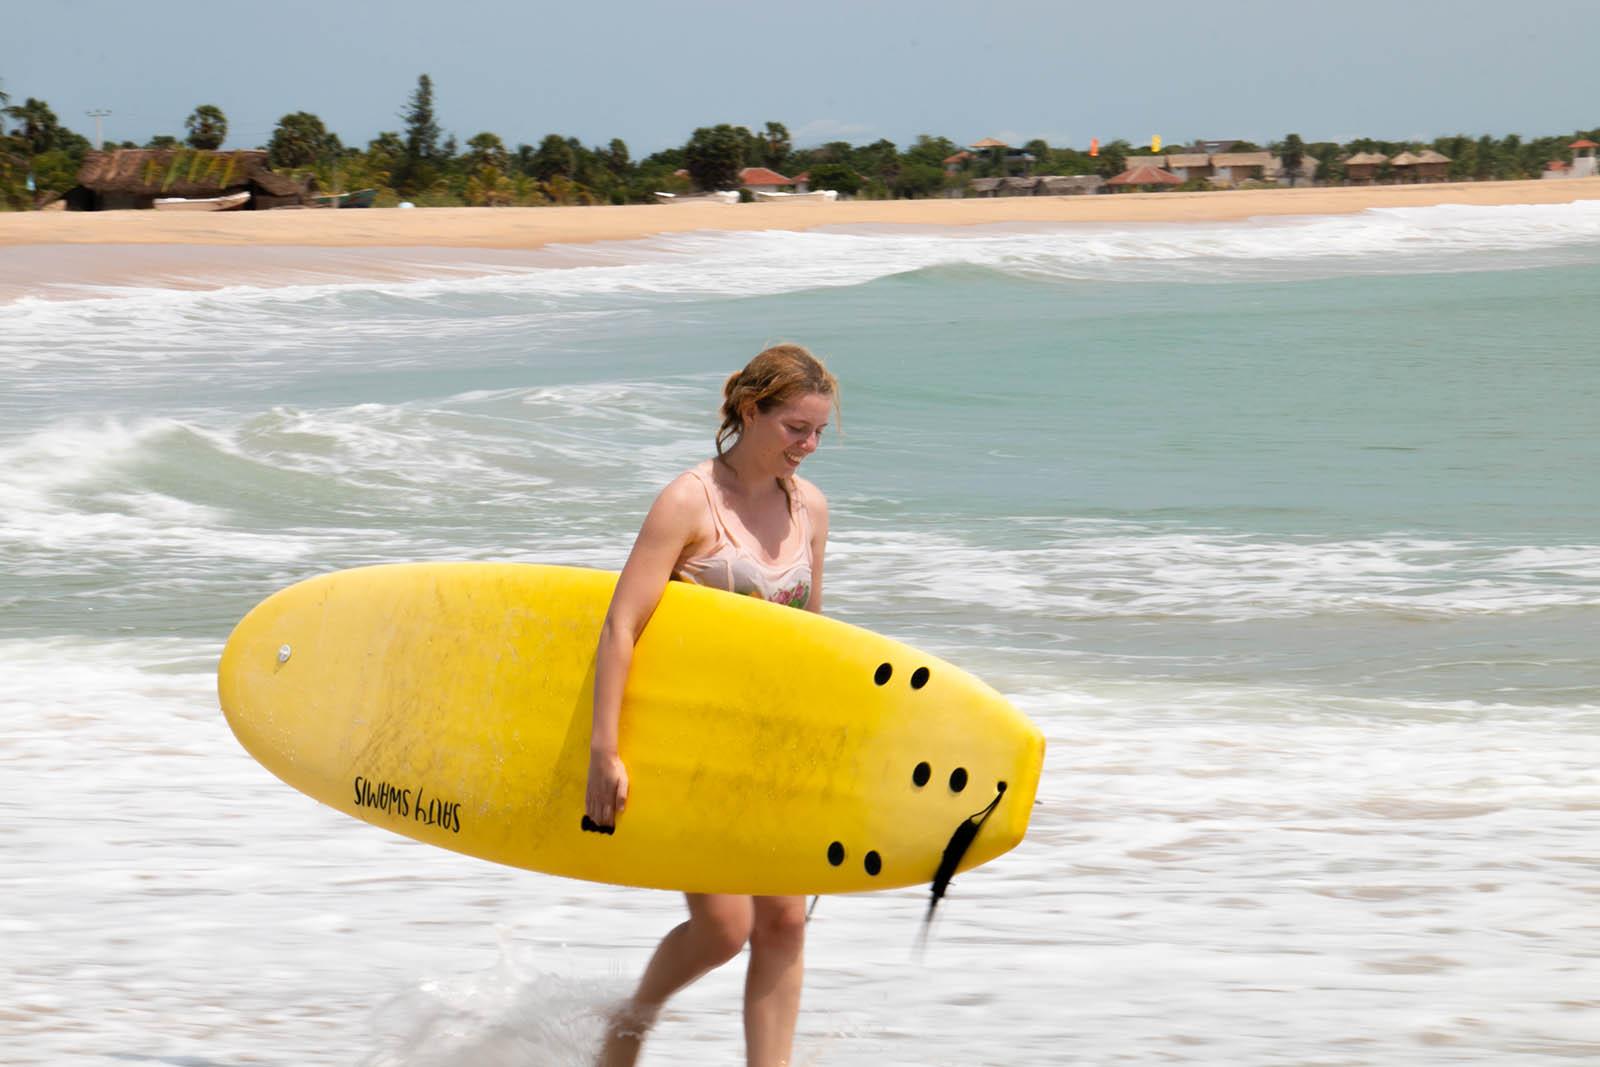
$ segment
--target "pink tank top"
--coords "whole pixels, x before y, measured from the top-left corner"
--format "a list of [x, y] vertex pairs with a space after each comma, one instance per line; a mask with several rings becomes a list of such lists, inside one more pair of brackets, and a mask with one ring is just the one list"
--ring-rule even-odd
[[802, 535], [800, 550], [792, 558], [769, 563], [734, 539], [718, 504], [711, 472], [711, 459], [690, 470], [705, 491], [715, 533], [714, 543], [700, 554], [681, 559], [674, 570], [674, 578], [693, 584], [759, 598], [783, 605], [804, 608], [809, 600], [812, 586], [811, 551], [812, 527], [803, 499], [797, 491], [793, 492], [794, 516]]

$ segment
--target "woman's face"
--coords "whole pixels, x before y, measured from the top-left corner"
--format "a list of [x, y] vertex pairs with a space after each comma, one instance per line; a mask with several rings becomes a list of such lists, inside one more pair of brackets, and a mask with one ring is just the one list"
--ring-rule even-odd
[[787, 477], [793, 475], [802, 461], [816, 450], [832, 411], [832, 400], [824, 395], [812, 393], [803, 395], [763, 413], [753, 407], [746, 413], [741, 443], [748, 447], [751, 455], [778, 475]]

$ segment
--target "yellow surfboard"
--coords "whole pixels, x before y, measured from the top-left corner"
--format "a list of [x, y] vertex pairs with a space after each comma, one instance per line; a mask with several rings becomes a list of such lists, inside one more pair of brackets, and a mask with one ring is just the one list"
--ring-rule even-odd
[[233, 632], [221, 657], [218, 695], [229, 724], [247, 751], [285, 782], [334, 808], [417, 840], [504, 864], [600, 882], [698, 892], [808, 894], [869, 890], [935, 881], [998, 856], [1020, 843], [1027, 826], [1044, 757], [1041, 733], [995, 691], [952, 665], [876, 634], [808, 612], [673, 582], [638, 643], [623, 702], [619, 749], [630, 776], [629, 804], [609, 833], [584, 818], [596, 642], [617, 575], [593, 570], [522, 564], [451, 563], [377, 566], [319, 576], [278, 592], [252, 610]]

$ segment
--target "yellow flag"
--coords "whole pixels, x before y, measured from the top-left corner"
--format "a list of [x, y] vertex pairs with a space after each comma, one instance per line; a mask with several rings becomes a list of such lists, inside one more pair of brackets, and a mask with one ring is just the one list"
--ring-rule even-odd
[[1153, 135], [1151, 141], [1151, 151], [1155, 153], [1159, 153], [1161, 149], [1161, 137], [1158, 135]]

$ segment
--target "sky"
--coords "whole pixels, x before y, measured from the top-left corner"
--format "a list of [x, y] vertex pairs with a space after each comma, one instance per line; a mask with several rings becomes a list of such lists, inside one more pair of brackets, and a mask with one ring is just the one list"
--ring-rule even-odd
[[808, 0], [738, 4], [697, 0], [475, 1], [279, 0], [275, 3], [151, 7], [120, 0], [0, 0], [0, 87], [17, 103], [30, 96], [46, 100], [64, 124], [92, 138], [91, 109], [106, 109], [105, 138], [143, 142], [160, 133], [183, 137], [185, 119], [200, 103], [220, 106], [231, 124], [226, 147], [264, 146], [282, 115], [309, 110], [353, 146], [402, 126], [400, 115], [422, 72], [433, 78], [438, 122], [462, 143], [478, 132], [493, 131], [511, 147], [557, 133], [597, 146], [621, 137], [635, 158], [684, 143], [698, 125], [783, 123], [797, 148], [839, 139], [861, 144], [886, 138], [904, 147], [924, 132], [965, 144], [991, 135], [1016, 145], [1038, 136], [1055, 146], [1086, 146], [1091, 137], [1138, 142], [1238, 138], [1266, 143], [1294, 131], [1307, 140], [1428, 139], [1451, 134], [1561, 134], [1600, 125], [1600, 0], [1011, 0], [1005, 3]]

